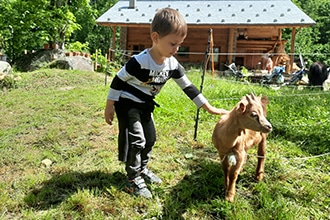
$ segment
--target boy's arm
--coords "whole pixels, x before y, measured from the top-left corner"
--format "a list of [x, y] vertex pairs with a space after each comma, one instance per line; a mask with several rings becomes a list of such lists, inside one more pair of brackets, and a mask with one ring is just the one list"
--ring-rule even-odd
[[115, 101], [111, 100], [108, 99], [106, 102], [106, 106], [104, 114], [105, 119], [106, 123], [109, 123], [107, 124], [112, 125], [113, 117], [114, 119], [114, 105]]
[[219, 109], [211, 105], [207, 102], [206, 103], [202, 105], [202, 108], [207, 111], [211, 114], [217, 114], [217, 115], [221, 114], [225, 114], [229, 113], [229, 111], [224, 109]]

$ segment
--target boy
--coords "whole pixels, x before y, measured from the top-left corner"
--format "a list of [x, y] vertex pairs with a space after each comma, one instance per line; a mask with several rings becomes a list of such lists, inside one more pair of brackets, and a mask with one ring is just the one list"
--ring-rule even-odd
[[155, 105], [158, 106], [154, 99], [166, 82], [171, 78], [175, 81], [192, 101], [199, 107], [203, 108], [212, 114], [224, 114], [228, 112], [222, 109], [218, 109], [210, 105], [206, 99], [184, 74], [184, 69], [173, 56], [177, 52], [180, 45], [184, 40], [187, 34], [187, 25], [182, 15], [176, 10], [169, 8], [165, 8], [157, 11], [151, 25], [151, 38], [153, 43], [151, 48], [146, 49], [136, 56], [133, 56], [117, 74], [114, 78], [111, 84], [107, 99], [105, 111], [105, 120], [110, 126], [114, 117], [114, 111], [116, 112], [119, 128], [118, 142], [119, 156], [120, 161], [126, 162], [125, 171], [126, 169], [128, 180], [128, 191], [142, 197], [149, 198], [153, 196], [146, 186], [145, 181], [152, 183], [162, 183], [161, 179], [147, 168], [153, 146], [156, 140], [156, 133], [152, 114]]

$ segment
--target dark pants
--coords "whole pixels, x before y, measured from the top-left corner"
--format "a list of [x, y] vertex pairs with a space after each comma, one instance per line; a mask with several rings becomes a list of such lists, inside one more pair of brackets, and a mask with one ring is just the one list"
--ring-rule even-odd
[[156, 133], [152, 113], [149, 112], [147, 113], [141, 109], [133, 108], [128, 111], [128, 149], [126, 165], [126, 171], [129, 179], [133, 179], [138, 176], [139, 176], [141, 171], [146, 168], [151, 156], [151, 152], [156, 140]]
[[141, 171], [146, 168], [147, 164], [150, 159], [152, 148], [155, 143], [156, 139], [156, 134], [152, 112], [148, 111], [148, 109], [141, 109], [142, 106], [134, 107], [135, 103], [129, 102], [127, 104], [127, 100], [121, 100], [120, 102], [116, 103], [115, 108], [119, 126], [118, 145], [118, 150], [119, 152], [118, 159], [126, 163], [126, 171], [129, 179], [133, 179], [138, 176], [139, 176]]

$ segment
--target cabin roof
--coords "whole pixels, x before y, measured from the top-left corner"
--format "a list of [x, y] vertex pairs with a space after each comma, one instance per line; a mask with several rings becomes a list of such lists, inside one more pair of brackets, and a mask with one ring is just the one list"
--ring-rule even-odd
[[307, 15], [289, 0], [233, 0], [229, 1], [223, 0], [174, 0], [168, 0], [164, 1], [158, 0], [119, 0], [116, 4], [97, 19], [97, 24], [108, 26], [113, 26], [150, 25], [156, 11], [161, 8], [168, 7], [176, 9], [184, 16], [188, 26], [203, 26], [207, 25], [218, 26], [270, 26], [297, 27], [310, 26], [317, 23]]

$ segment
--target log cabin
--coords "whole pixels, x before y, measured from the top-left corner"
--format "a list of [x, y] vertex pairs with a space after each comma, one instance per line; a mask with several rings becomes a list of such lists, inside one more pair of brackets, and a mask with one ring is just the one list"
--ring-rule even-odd
[[[119, 43], [121, 50], [125, 51], [128, 55], [132, 55], [141, 51], [146, 48], [151, 47], [152, 43], [150, 37], [150, 24], [157, 9], [165, 7], [170, 7], [179, 11], [186, 19], [188, 26], [188, 34], [176, 57], [182, 63], [202, 64], [205, 56], [205, 52], [209, 41], [210, 33], [212, 29], [212, 59], [216, 69], [223, 70], [226, 64], [235, 63], [248, 69], [255, 69], [260, 64], [261, 58], [264, 54], [272, 54], [274, 65], [278, 65], [280, 62], [279, 58], [287, 57], [284, 61], [289, 73], [292, 65], [295, 51], [295, 45], [294, 43], [296, 34], [299, 29], [315, 25], [315, 21], [313, 20], [289, 0], [181, 0], [119, 0], [116, 4], [97, 19], [98, 24], [104, 26], [109, 26], [113, 32], [119, 31], [121, 36], [117, 39], [116, 34], [112, 34], [111, 44], [111, 48], [116, 48], [115, 45]], [[287, 40], [282, 38], [282, 29], [289, 28], [292, 34], [291, 45], [289, 54], [285, 53], [284, 46]], [[109, 57], [113, 59], [114, 53]]]

